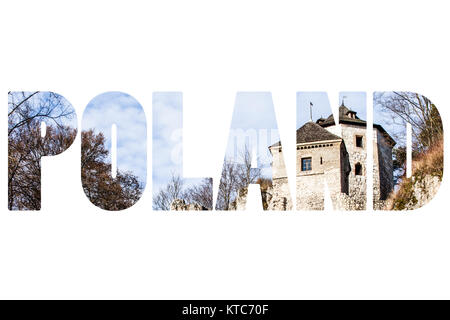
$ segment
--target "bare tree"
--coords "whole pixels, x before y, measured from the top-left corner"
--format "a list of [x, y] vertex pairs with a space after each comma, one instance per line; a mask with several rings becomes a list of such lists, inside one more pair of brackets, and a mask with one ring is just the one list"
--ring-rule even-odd
[[201, 184], [192, 186], [185, 191], [183, 196], [185, 201], [188, 203], [196, 203], [205, 208], [212, 211], [213, 205], [213, 180], [209, 178], [204, 178]]
[[181, 177], [173, 173], [170, 180], [165, 186], [161, 188], [158, 192], [153, 198], [153, 210], [170, 210], [171, 205], [174, 200], [179, 199], [184, 199], [183, 186], [183, 181]]
[[[441, 141], [443, 137], [443, 126], [441, 117], [435, 105], [427, 98], [416, 93], [408, 92], [384, 92], [376, 94], [374, 98], [375, 104], [380, 106], [382, 110], [391, 115], [391, 124], [401, 126], [402, 130], [393, 133], [394, 138], [398, 141], [406, 141], [406, 124], [411, 123], [413, 139], [412, 148], [412, 153], [413, 159], [415, 159]], [[407, 156], [405, 143], [399, 143], [393, 150], [394, 182], [396, 185], [401, 182], [406, 172], [406, 162]]]
[[46, 137], [41, 138], [40, 131], [40, 123], [33, 121], [24, 126], [17, 128], [13, 135], [8, 138], [8, 206], [9, 210], [40, 210], [41, 204], [41, 158], [44, 156], [56, 155], [67, 149], [72, 143], [76, 135], [76, 130], [68, 127], [55, 128], [53, 127], [47, 127]]
[[249, 185], [257, 182], [260, 177], [260, 170], [256, 168], [252, 168], [252, 156], [250, 150], [246, 144], [244, 148], [240, 153], [240, 160], [238, 166], [237, 164], [238, 171], [239, 189], [248, 188]]
[[[16, 92], [8, 94], [8, 209], [13, 210], [39, 210], [41, 205], [41, 157], [59, 154], [70, 146], [76, 137], [76, 129], [70, 126], [70, 120], [74, 119], [73, 109], [63, 97], [53, 93], [38, 92]], [[46, 121], [47, 127], [45, 136], [41, 137], [41, 121]]]
[[239, 188], [240, 179], [239, 178], [239, 171], [237, 166], [233, 161], [226, 160], [223, 167], [219, 187], [217, 200], [216, 205], [216, 210], [230, 210], [232, 202], [234, 201], [237, 195]]
[[[54, 93], [37, 91], [32, 93], [22, 92], [9, 93], [8, 128], [8, 209], [13, 210], [39, 210], [41, 206], [41, 157], [56, 155], [67, 149], [75, 139], [77, 131], [71, 124], [75, 117], [73, 109], [64, 98]], [[118, 171], [115, 180], [111, 175], [111, 165], [107, 161], [108, 151], [105, 146], [105, 137], [101, 134], [96, 134], [91, 130], [82, 132], [81, 165], [82, 171], [81, 175], [83, 188], [90, 201], [99, 207], [108, 210], [120, 210], [130, 207], [140, 198], [143, 188], [142, 184], [136, 176], [129, 172]], [[47, 123], [45, 136], [41, 137], [41, 121]]]
[[421, 152], [432, 146], [443, 137], [443, 125], [439, 112], [434, 104], [427, 98], [416, 93], [408, 92], [392, 92], [388, 93], [378, 93], [375, 97], [375, 103], [381, 106], [384, 110], [393, 114], [392, 120], [394, 124], [400, 124], [406, 127], [406, 123], [410, 123], [412, 127], [413, 141], [413, 147], [417, 152]]
[[[249, 150], [246, 146], [239, 155], [240, 159], [237, 163], [226, 158], [222, 171], [217, 199], [216, 206], [216, 210], [231, 210], [240, 190], [248, 188], [249, 184], [260, 183], [263, 181], [267, 184], [266, 180], [261, 178], [259, 170], [252, 167], [252, 158]], [[185, 188], [182, 180], [179, 176], [172, 174], [170, 181], [156, 193], [153, 199], [153, 210], [170, 210], [172, 202], [178, 199], [190, 204], [195, 203], [211, 211], [213, 207], [213, 183], [212, 179], [204, 179], [200, 184]]]
[[14, 131], [35, 121], [41, 122], [45, 120], [46, 121], [54, 124], [60, 128], [64, 126], [67, 121], [74, 118], [75, 116], [73, 109], [69, 103], [60, 95], [50, 92], [21, 92], [9, 93], [8, 98], [8, 136], [14, 133]]
[[259, 169], [252, 168], [252, 157], [247, 145], [245, 148], [240, 152], [238, 162], [234, 162], [228, 159], [224, 163], [222, 171], [217, 200], [216, 207], [217, 210], [231, 210], [233, 206], [232, 205], [236, 200], [240, 190], [246, 190], [250, 184], [257, 183], [259, 178], [261, 177]]

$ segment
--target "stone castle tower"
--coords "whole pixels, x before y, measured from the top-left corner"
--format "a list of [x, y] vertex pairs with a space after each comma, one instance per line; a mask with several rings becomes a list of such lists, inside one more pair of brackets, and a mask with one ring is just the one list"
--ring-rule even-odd
[[[349, 210], [366, 210], [367, 182], [366, 168], [367, 164], [367, 144], [373, 142], [373, 181], [374, 209], [383, 209], [387, 198], [393, 187], [393, 169], [392, 150], [395, 142], [384, 129], [381, 125], [374, 124], [374, 130], [373, 139], [367, 139], [367, 123], [358, 117], [356, 112], [349, 109], [342, 103], [339, 109], [339, 121], [337, 125], [332, 114], [327, 119], [321, 118], [315, 122], [311, 120], [296, 131], [296, 209], [301, 210], [320, 210], [324, 208], [325, 185], [336, 209]], [[277, 203], [282, 203], [290, 200], [282, 198], [288, 188], [286, 171], [281, 160], [282, 148], [279, 142], [268, 148], [273, 156], [272, 170], [273, 174], [272, 209], [277, 209]], [[293, 207], [288, 202], [287, 207]]]

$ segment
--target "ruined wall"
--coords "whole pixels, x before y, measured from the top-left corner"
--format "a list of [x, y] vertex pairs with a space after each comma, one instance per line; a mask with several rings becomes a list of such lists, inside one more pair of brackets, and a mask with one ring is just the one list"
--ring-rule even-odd
[[[292, 209], [292, 204], [290, 204], [290, 197], [286, 196], [286, 194], [286, 193], [279, 194], [274, 197], [274, 192], [273, 188], [269, 188], [264, 190], [260, 189], [262, 205], [264, 210], [275, 210], [284, 211]], [[235, 210], [242, 211], [246, 210], [246, 206], [248, 197], [248, 188], [244, 188], [239, 191], [236, 199], [233, 203], [230, 210]], [[288, 188], [287, 179], [280, 185], [282, 186], [277, 186], [277, 189], [282, 190], [286, 187]], [[288, 191], [287, 195], [289, 195]]]
[[180, 199], [176, 199], [172, 201], [170, 208], [171, 211], [199, 211], [208, 210], [208, 209], [196, 203], [187, 204], [184, 200]]
[[293, 206], [288, 183], [287, 173], [284, 160], [282, 146], [277, 147], [271, 147], [272, 161], [272, 187], [261, 194], [268, 205], [266, 210], [278, 210], [282, 211], [287, 210], [292, 210]]
[[287, 178], [277, 178], [272, 180], [272, 187], [266, 191], [267, 193], [268, 210], [280, 210], [278, 211], [292, 210], [293, 208], [292, 200], [290, 196], [290, 192]]

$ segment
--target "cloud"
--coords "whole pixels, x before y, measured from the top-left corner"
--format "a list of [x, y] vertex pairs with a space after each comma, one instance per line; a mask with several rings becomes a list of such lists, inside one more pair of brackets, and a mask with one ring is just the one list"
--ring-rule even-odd
[[94, 129], [96, 133], [102, 132], [105, 136], [106, 140], [106, 147], [111, 151], [111, 130], [112, 124], [116, 124], [117, 128], [117, 169], [124, 171], [129, 171], [138, 177], [145, 184], [147, 175], [146, 171], [147, 167], [146, 149], [147, 143], [146, 139], [147, 133], [147, 126], [145, 113], [138, 101], [128, 94], [117, 92], [107, 92], [96, 97], [90, 101], [83, 115], [82, 124], [82, 130]]
[[270, 92], [238, 92], [236, 99], [226, 153], [227, 160], [239, 163], [243, 163], [243, 153], [246, 147], [253, 152], [252, 156], [257, 158], [257, 165], [263, 176], [271, 178], [272, 174], [270, 166], [272, 159], [268, 147], [280, 140], [274, 107], [272, 97]]
[[182, 93], [176, 92], [158, 92], [153, 94], [153, 99], [152, 110], [153, 114], [152, 131], [152, 145], [153, 153], [152, 160], [154, 169], [152, 173], [153, 192], [157, 192], [162, 186], [168, 182], [172, 174], [178, 175], [182, 176]]
[[[153, 94], [152, 116], [152, 158], [153, 166], [152, 175], [153, 193], [156, 193], [168, 182], [172, 175], [178, 175], [182, 177], [183, 173], [182, 163], [183, 159], [182, 150], [183, 127], [182, 98], [182, 93], [178, 92], [157, 92]], [[201, 183], [202, 178], [184, 178], [183, 183], [186, 188]]]

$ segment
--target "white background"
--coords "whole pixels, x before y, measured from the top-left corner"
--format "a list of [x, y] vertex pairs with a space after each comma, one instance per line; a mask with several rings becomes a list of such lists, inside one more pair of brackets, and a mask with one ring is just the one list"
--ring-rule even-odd
[[[151, 108], [153, 91], [184, 91], [184, 136], [185, 176], [219, 176], [237, 91], [272, 91], [283, 144], [292, 147], [295, 142], [295, 99], [297, 91], [327, 91], [333, 105], [338, 106], [338, 91], [367, 91], [369, 98], [374, 90], [408, 90], [425, 94], [439, 107], [446, 127], [450, 123], [448, 13], [447, 1], [217, 1], [128, 1], [11, 1], [0, 4], [0, 95], [2, 103], [0, 175], [0, 298], [254, 298], [450, 298], [450, 216], [446, 200], [449, 190], [447, 174], [436, 198], [424, 209], [409, 213], [336, 212], [312, 213], [297, 212], [267, 213], [257, 210], [257, 198], [250, 201], [247, 212], [223, 213], [160, 213], [151, 211], [151, 186], [150, 182], [142, 199], [131, 209], [117, 213], [105, 212], [91, 205], [81, 189], [79, 162], [80, 139], [63, 155], [43, 160], [41, 212], [8, 212], [7, 207], [7, 143], [6, 126], [7, 92], [11, 90], [50, 90], [65, 96], [75, 107], [80, 121], [85, 105], [95, 96], [106, 91], [119, 90], [133, 95], [145, 108], [148, 122], [148, 173], [151, 178]], [[285, 159], [290, 173], [295, 171], [294, 149], [286, 147]]]

